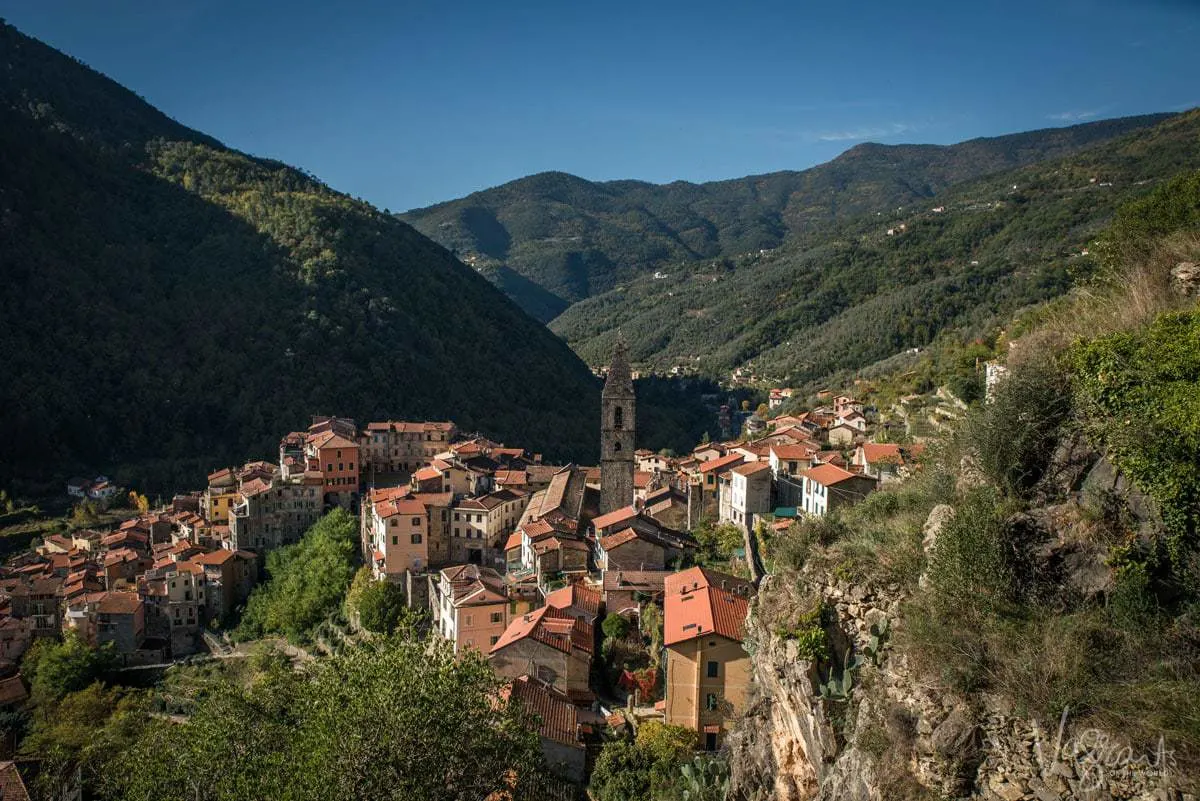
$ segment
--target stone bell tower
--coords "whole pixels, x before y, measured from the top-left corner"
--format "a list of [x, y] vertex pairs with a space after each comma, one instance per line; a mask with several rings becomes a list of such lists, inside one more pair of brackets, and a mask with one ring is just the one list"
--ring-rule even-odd
[[600, 514], [606, 514], [634, 503], [635, 443], [636, 418], [635, 413], [635, 395], [628, 358], [627, 345], [620, 339], [615, 348], [602, 393], [601, 426], [601, 485]]

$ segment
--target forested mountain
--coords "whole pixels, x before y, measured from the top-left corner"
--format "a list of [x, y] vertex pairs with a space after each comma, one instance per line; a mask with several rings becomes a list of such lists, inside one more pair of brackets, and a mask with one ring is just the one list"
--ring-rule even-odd
[[0, 484], [16, 478], [64, 478], [70, 470], [114, 471], [147, 487], [167, 489], [232, 459], [271, 454], [282, 434], [305, 424], [312, 413], [335, 413], [360, 418], [444, 417], [559, 458], [589, 459], [595, 446], [599, 385], [567, 346], [468, 267], [401, 221], [335, 191], [297, 169], [238, 153], [169, 119], [121, 86], [7, 25], [0, 25], [0, 365], [0, 425], [6, 433], [0, 464]]
[[551, 172], [530, 176], [459, 199], [399, 215], [419, 230], [459, 254], [538, 319], [549, 321], [571, 304], [602, 293], [666, 263], [736, 255], [777, 247], [792, 237], [851, 217], [924, 202], [955, 184], [1041, 161], [1058, 158], [1162, 121], [1167, 115], [1148, 115], [969, 141], [950, 146], [860, 144], [828, 163], [803, 171], [788, 171], [701, 184], [680, 181], [662, 186], [638, 181], [591, 182], [565, 173]]
[[1141, 195], [1180, 171], [1200, 168], [1200, 111], [1192, 111], [1073, 155], [959, 184], [928, 200], [885, 215], [868, 214], [829, 226], [768, 252], [662, 267], [665, 278], [645, 276], [573, 306], [551, 324], [586, 360], [597, 361], [620, 333], [630, 342], [632, 359], [655, 367], [692, 366], [714, 376], [751, 361], [758, 374], [792, 385], [824, 379], [839, 370], [853, 370], [911, 347], [924, 346], [945, 330], [980, 331], [1018, 308], [1063, 293], [1073, 280], [1091, 271], [1094, 260], [1084, 252], [1119, 204]]

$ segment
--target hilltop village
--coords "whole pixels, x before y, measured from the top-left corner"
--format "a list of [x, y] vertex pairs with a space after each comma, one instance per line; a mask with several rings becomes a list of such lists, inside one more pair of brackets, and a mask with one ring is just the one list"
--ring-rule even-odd
[[[347, 418], [317, 417], [307, 429], [282, 436], [277, 462], [257, 461], [213, 471], [204, 489], [175, 497], [161, 509], [143, 511], [108, 531], [87, 530], [47, 537], [3, 567], [0, 651], [10, 677], [0, 682], [0, 703], [9, 708], [26, 698], [26, 686], [14, 667], [34, 639], [73, 633], [92, 647], [109, 646], [125, 667], [156, 665], [228, 647], [213, 633], [245, 604], [271, 551], [296, 542], [328, 511], [339, 508], [358, 517], [362, 560], [375, 580], [399, 585], [406, 601], [458, 653], [477, 650], [539, 716], [547, 760], [568, 780], [583, 781], [602, 730], [655, 719], [696, 731], [696, 748], [717, 751], [746, 702], [751, 667], [742, 643], [747, 607], [763, 571], [757, 557], [757, 536], [784, 530], [802, 515], [818, 516], [858, 500], [912, 468], [920, 448], [874, 442], [863, 404], [848, 396], [828, 397], [828, 404], [806, 413], [776, 417], [743, 439], [701, 444], [682, 458], [637, 449], [637, 400], [625, 349], [618, 346], [603, 388], [600, 466], [546, 465], [540, 455], [459, 431], [452, 421], [375, 421], [360, 427]], [[73, 496], [102, 500], [118, 491], [104, 479], [73, 479], [66, 488]]]

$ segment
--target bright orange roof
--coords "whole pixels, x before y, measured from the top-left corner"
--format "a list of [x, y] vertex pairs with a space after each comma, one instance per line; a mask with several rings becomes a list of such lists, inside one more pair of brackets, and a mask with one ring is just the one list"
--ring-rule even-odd
[[505, 544], [504, 549], [506, 551], [515, 549], [521, 547], [522, 540], [522, 536], [520, 532], [515, 532], [510, 534]]
[[417, 481], [423, 481], [435, 479], [441, 477], [442, 474], [440, 470], [434, 467], [425, 467], [416, 471], [414, 475]]
[[750, 476], [769, 469], [769, 464], [765, 462], [752, 462], [741, 465], [737, 467], [733, 468], [731, 472], [744, 476]]
[[902, 457], [899, 445], [891, 443], [864, 443], [861, 445], [866, 461], [869, 463], [881, 460], [892, 460], [898, 462], [902, 462]]
[[832, 464], [821, 464], [809, 470], [801, 472], [800, 475], [825, 486], [831, 486], [842, 482], [850, 478], [853, 478], [855, 474], [851, 473]]
[[600, 545], [606, 551], [610, 551], [622, 545], [635, 540], [639, 538], [639, 533], [632, 528], [627, 528], [616, 533], [606, 536], [600, 538]]
[[722, 470], [740, 463], [745, 459], [744, 455], [739, 453], [730, 453], [725, 456], [710, 460], [702, 463], [699, 467], [700, 473], [705, 473]]
[[748, 582], [736, 577], [696, 567], [666, 577], [664, 584], [664, 644], [668, 646], [700, 636], [715, 634], [739, 642], [743, 640], [744, 625], [749, 603], [748, 594], [735, 594], [734, 589], [748, 587]]
[[781, 459], [790, 460], [796, 460], [809, 458], [817, 453], [819, 449], [799, 444], [793, 444], [791, 445], [772, 445], [771, 450], [775, 455]]
[[513, 620], [495, 645], [491, 648], [490, 653], [494, 653], [501, 649], [529, 637], [564, 653], [569, 653], [574, 647], [592, 653], [592, 627], [551, 606], [544, 606]]

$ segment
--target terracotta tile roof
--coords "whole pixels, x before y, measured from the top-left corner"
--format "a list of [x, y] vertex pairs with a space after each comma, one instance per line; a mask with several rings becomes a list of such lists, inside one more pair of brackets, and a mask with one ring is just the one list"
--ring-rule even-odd
[[574, 607], [593, 616], [598, 615], [601, 602], [601, 592], [577, 582], [554, 591], [546, 595], [546, 605], [561, 610], [565, 610]]
[[443, 569], [440, 573], [450, 583], [452, 600], [456, 607], [499, 603], [508, 601], [504, 580], [496, 571], [489, 568], [469, 564], [453, 566]]
[[613, 534], [601, 537], [598, 541], [605, 552], [611, 551], [623, 545], [636, 540], [641, 539], [639, 532], [632, 528], [627, 528]]
[[494, 653], [523, 639], [529, 638], [549, 646], [564, 653], [569, 653], [575, 648], [591, 654], [593, 650], [593, 640], [592, 627], [562, 611], [549, 606], [543, 606], [512, 621], [498, 641], [489, 652]]
[[844, 457], [837, 451], [822, 451], [817, 454], [817, 459], [822, 462], [841, 466], [846, 464]]
[[699, 471], [703, 474], [709, 473], [715, 471], [721, 471], [741, 463], [745, 459], [744, 455], [737, 453], [731, 453], [724, 456], [709, 460], [700, 464]]
[[521, 532], [515, 532], [509, 535], [504, 546], [504, 550], [507, 551], [522, 547], [521, 546], [523, 538]]
[[635, 570], [609, 570], [604, 572], [602, 586], [605, 593], [617, 591], [636, 591], [654, 593], [663, 591], [666, 578], [675, 574], [671, 571], [665, 570], [660, 571], [654, 570], [645, 571]]
[[900, 446], [892, 443], [876, 443], [868, 442], [861, 445], [862, 451], [865, 459], [868, 464], [880, 461], [888, 461], [899, 464], [903, 462]]
[[254, 496], [270, 490], [272, 486], [270, 481], [263, 478], [255, 478], [242, 484], [240, 492], [244, 496]]
[[634, 475], [634, 485], [635, 489], [645, 489], [653, 478], [654, 474], [649, 471], [636, 471]]
[[633, 518], [637, 516], [637, 511], [635, 507], [630, 505], [597, 517], [592, 520], [592, 524], [595, 530], [599, 531]]
[[14, 762], [10, 761], [0, 762], [0, 801], [30, 801], [31, 797], [26, 787], [25, 783]]
[[142, 604], [140, 597], [135, 593], [129, 592], [107, 592], [98, 600], [97, 611], [106, 614], [134, 614]]
[[335, 448], [352, 449], [357, 449], [357, 443], [331, 430], [327, 430], [309, 438], [308, 443], [314, 447], [321, 449]]
[[802, 472], [798, 475], [805, 477], [825, 486], [832, 486], [854, 477], [854, 474], [832, 464], [822, 464]]
[[429, 466], [417, 470], [414, 474], [414, 478], [419, 482], [436, 479], [442, 477], [442, 471], [435, 467]]
[[733, 468], [731, 472], [748, 477], [769, 469], [769, 464], [765, 462], [753, 462], [741, 465], [735, 468]]
[[788, 444], [784, 445], [771, 445], [771, 451], [779, 458], [785, 460], [800, 460], [810, 458], [818, 453], [820, 449], [801, 444]]
[[425, 506], [421, 501], [407, 498], [392, 498], [376, 504], [375, 511], [381, 518], [385, 519], [396, 516], [425, 516]]
[[513, 680], [507, 689], [507, 698], [517, 700], [529, 711], [536, 715], [539, 720], [538, 732], [541, 737], [561, 744], [582, 748], [577, 708], [571, 702], [568, 697], [554, 690], [536, 679], [531, 679], [526, 675]]
[[668, 577], [664, 583], [664, 644], [668, 646], [704, 635], [716, 634], [739, 642], [743, 640], [745, 619], [748, 610], [751, 585], [743, 579], [698, 567], [694, 567]]

